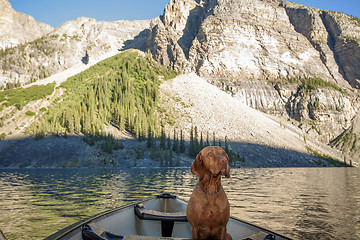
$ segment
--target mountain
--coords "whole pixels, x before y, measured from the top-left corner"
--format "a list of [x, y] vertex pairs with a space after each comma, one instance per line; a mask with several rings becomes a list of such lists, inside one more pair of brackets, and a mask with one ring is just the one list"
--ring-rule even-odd
[[84, 17], [80, 17], [75, 20], [69, 21], [65, 23], [53, 31], [31, 42], [24, 43], [16, 47], [0, 51], [0, 66], [2, 66], [2, 71], [0, 71], [0, 86], [13, 85], [22, 85], [42, 79], [77, 65], [89, 64], [89, 61], [100, 59], [104, 55], [110, 53], [113, 55], [122, 49], [129, 48], [142, 48], [147, 36], [149, 26], [152, 21], [156, 22], [156, 19], [150, 20], [143, 20], [127, 21], [123, 20], [112, 22], [99, 22], [94, 19]]
[[360, 56], [359, 51], [360, 29], [359, 20], [343, 14], [309, 8], [298, 4], [275, 0], [172, 0], [166, 7], [160, 23], [153, 28], [147, 43], [148, 49], [158, 61], [185, 72], [196, 71], [199, 75], [216, 79], [231, 79], [235, 85], [237, 80], [267, 80], [283, 78], [316, 76], [343, 86], [359, 87], [358, 83], [360, 76]]
[[162, 97], [161, 106], [176, 119], [176, 128], [183, 129], [185, 133], [189, 133], [192, 126], [197, 126], [198, 135], [202, 134], [204, 141], [210, 136], [211, 141], [213, 137], [212, 134], [216, 133], [215, 137], [223, 142], [225, 138], [228, 139], [231, 150], [240, 154], [246, 161], [239, 166], [248, 167], [304, 167], [319, 166], [315, 158], [307, 153], [310, 151], [321, 153], [325, 156], [331, 156], [335, 159], [341, 159], [341, 154], [337, 150], [318, 142], [302, 132], [300, 129], [293, 128], [292, 124], [282, 119], [275, 118], [256, 110], [237, 100], [227, 93], [222, 91], [194, 73], [180, 75], [176, 78], [165, 82], [160, 86]]
[[[185, 74], [175, 77], [175, 72], [157, 63], [140, 51], [129, 50], [98, 63], [85, 71], [70, 78], [53, 91], [55, 83], [44, 86], [33, 86], [26, 89], [11, 89], [7, 103], [17, 105], [23, 101], [32, 101], [32, 104], [23, 104], [18, 111], [9, 107], [0, 112], [0, 117], [4, 118], [0, 132], [10, 125], [15, 125], [14, 129], [22, 128], [24, 124], [31, 124], [26, 130], [36, 136], [35, 138], [16, 138], [14, 134], [4, 141], [0, 141], [0, 167], [12, 168], [21, 167], [119, 167], [180, 166], [189, 167], [197, 153], [205, 144], [222, 145], [229, 154], [232, 166], [253, 167], [297, 167], [340, 166], [336, 161], [323, 161], [308, 153], [309, 150], [331, 156], [338, 159], [342, 156], [339, 152], [309, 137], [285, 121], [281, 121], [247, 106], [194, 73]], [[179, 146], [179, 139], [183, 144], [183, 151]], [[331, 159], [321, 155], [321, 159]], [[0, 91], [0, 102], [3, 96]]]
[[350, 126], [359, 109], [358, 99], [360, 78], [360, 19], [341, 13], [311, 8], [291, 2], [274, 0], [171, 0], [166, 7], [159, 23], [152, 29], [147, 40], [147, 50], [156, 60], [181, 72], [194, 72], [220, 88], [230, 93], [240, 101], [255, 109], [288, 118], [307, 133], [327, 143], [334, 139]]
[[[239, 111], [245, 116], [250, 113], [244, 110], [250, 107], [273, 119], [282, 127], [295, 128], [299, 139], [295, 141], [292, 132], [288, 135], [277, 127], [274, 131], [259, 123], [251, 127], [251, 131], [246, 133], [247, 138], [230, 137], [231, 132], [240, 134], [246, 127], [230, 122], [225, 126], [216, 130], [223, 137], [229, 134], [229, 141], [244, 142], [266, 146], [278, 150], [282, 142], [286, 142], [285, 147], [294, 151], [317, 153], [329, 155], [337, 159], [345, 159], [337, 153], [340, 149], [346, 156], [358, 156], [359, 148], [350, 146], [347, 140], [348, 133], [358, 137], [355, 130], [360, 107], [359, 97], [360, 79], [360, 19], [341, 13], [311, 8], [291, 2], [276, 0], [170, 0], [161, 17], [150, 20], [133, 21], [99, 22], [94, 19], [82, 17], [65, 23], [53, 31], [31, 42], [21, 44], [15, 47], [0, 51], [0, 76], [0, 86], [13, 87], [11, 83], [22, 83], [35, 82], [66, 69], [88, 65], [91, 61], [96, 62], [106, 54], [113, 54], [131, 48], [140, 50], [159, 63], [172, 68], [187, 78], [196, 80], [204, 89], [210, 87], [195, 78], [194, 74], [226, 93], [218, 102], [203, 100], [214, 106], [227, 101], [230, 106], [223, 106], [224, 111], [231, 115], [231, 111]], [[197, 108], [183, 119], [181, 115], [171, 120], [173, 125], [186, 128], [195, 122], [201, 132], [211, 132], [212, 126], [205, 126], [211, 122], [197, 121], [195, 114], [202, 110]], [[169, 116], [177, 112], [184, 113], [193, 103], [186, 104], [185, 96], [193, 99], [195, 94], [185, 94], [189, 90], [183, 87], [191, 84], [185, 81], [174, 81], [185, 86], [177, 86], [184, 91], [185, 97], [181, 100], [184, 104], [160, 107]], [[7, 119], [2, 122], [17, 124], [5, 112], [11, 114], [12, 108], [7, 106], [1, 115]], [[176, 101], [182, 92], [169, 92], [170, 98], [164, 102]], [[242, 104], [240, 108], [228, 100], [230, 96]], [[53, 96], [61, 96], [64, 90], [55, 88]], [[248, 153], [250, 157], [261, 150], [255, 147], [254, 152]], [[332, 150], [315, 146], [332, 145]], [[7, 129], [6, 134], [13, 133]], [[280, 135], [275, 137], [277, 130]], [[214, 91], [210, 94], [220, 94]], [[256, 122], [254, 116], [252, 122]]]
[[2, 49], [16, 46], [22, 43], [29, 42], [34, 40], [44, 35], [49, 33], [54, 30], [51, 26], [43, 23], [38, 22], [32, 17], [28, 15], [15, 11], [12, 7], [8, 0], [0, 0], [0, 49]]

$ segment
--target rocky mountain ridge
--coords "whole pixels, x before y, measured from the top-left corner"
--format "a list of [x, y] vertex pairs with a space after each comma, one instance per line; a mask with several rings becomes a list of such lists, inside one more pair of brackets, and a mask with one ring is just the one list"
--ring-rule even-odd
[[[77, 64], [83, 64], [106, 53], [131, 48], [137, 48], [150, 54], [153, 59], [182, 73], [194, 72], [214, 85], [229, 93], [239, 101], [258, 110], [288, 119], [306, 134], [321, 140], [325, 144], [332, 142], [332, 146], [344, 150], [344, 145], [333, 142], [346, 131], [352, 131], [355, 117], [359, 115], [360, 43], [360, 20], [342, 13], [314, 9], [294, 3], [278, 0], [170, 0], [161, 17], [152, 20], [134, 21], [98, 22], [94, 19], [80, 18], [66, 23], [50, 33], [32, 42], [1, 52], [0, 61], [3, 69], [0, 81], [0, 86], [10, 82], [28, 82], [43, 78], [71, 67]], [[350, 148], [353, 153], [358, 148]]]
[[220, 88], [231, 93], [234, 97], [254, 108], [265, 112], [295, 119], [294, 123], [309, 134], [320, 137], [323, 141], [328, 143], [351, 126], [353, 119], [359, 111], [358, 96], [360, 73], [360, 20], [342, 13], [314, 9], [294, 3], [278, 0], [269, 1], [263, 0], [203, 0], [199, 1], [183, 0], [172, 0], [166, 8], [160, 22], [152, 30], [147, 41], [147, 49], [157, 61], [183, 72], [195, 72]]
[[[2, 71], [0, 71], [0, 88], [10, 84], [22, 85], [42, 79], [72, 67], [79, 64], [87, 64], [90, 59], [98, 59], [105, 54], [118, 51], [124, 48], [143, 48], [142, 44], [148, 35], [146, 30], [151, 22], [156, 22], [156, 19], [148, 20], [139, 20], [131, 21], [121, 20], [113, 22], [106, 22], [84, 17], [80, 17], [75, 20], [69, 21], [47, 34], [31, 42], [21, 44], [13, 48], [9, 48], [0, 52], [0, 66], [2, 66]], [[28, 29], [33, 29], [29, 26]], [[1, 0], [6, 2], [8, 0]]]
[[[336, 83], [342, 86], [357, 86], [359, 58], [359, 43], [351, 38], [358, 38], [360, 27], [345, 14], [323, 11], [284, 1], [244, 0], [203, 0], [199, 1], [191, 0], [172, 0], [165, 9], [160, 23], [153, 28], [147, 43], [148, 49], [158, 61], [185, 72], [195, 71], [202, 76], [218, 79], [222, 78], [240, 81], [248, 79], [253, 80], [265, 80], [283, 78], [311, 76], [317, 76]], [[352, 63], [344, 61], [337, 64], [336, 60], [341, 59], [342, 51], [352, 51]], [[343, 27], [347, 24], [352, 27]]]
[[316, 157], [309, 155], [309, 148], [325, 155], [332, 156], [334, 159], [343, 160], [340, 152], [324, 144], [320, 144], [318, 140], [306, 134], [300, 128], [293, 128], [292, 124], [285, 119], [273, 117], [256, 110], [237, 100], [227, 93], [210, 84], [204, 79], [198, 76], [194, 73], [189, 73], [163, 83], [161, 86], [162, 100], [162, 104], [163, 108], [170, 112], [177, 120], [178, 128], [183, 129], [185, 133], [186, 139], [191, 138], [186, 133], [190, 132], [192, 126], [198, 126], [198, 132], [202, 133], [205, 139], [208, 134], [216, 133], [218, 139], [228, 139], [230, 148], [234, 151], [242, 154], [246, 160], [244, 166], [260, 167], [301, 166], [316, 166]]
[[54, 30], [50, 25], [38, 22], [31, 16], [15, 11], [11, 6], [8, 0], [0, 0], [0, 49], [10, 48], [26, 42], [30, 42]]

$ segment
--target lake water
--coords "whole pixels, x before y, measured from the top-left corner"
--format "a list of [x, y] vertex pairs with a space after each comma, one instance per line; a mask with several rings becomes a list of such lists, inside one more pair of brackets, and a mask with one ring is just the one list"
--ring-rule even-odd
[[[183, 199], [188, 200], [196, 179], [187, 169], [132, 169], [128, 170], [110, 169], [35, 169], [33, 170], [0, 170], [0, 228], [5, 234], [9, 240], [22, 239], [41, 239], [73, 223], [108, 209], [137, 202], [165, 191], [173, 193]], [[285, 168], [283, 169], [231, 169], [231, 179], [223, 179], [222, 183], [228, 196], [231, 207], [231, 215], [296, 239], [360, 239], [360, 168]]]

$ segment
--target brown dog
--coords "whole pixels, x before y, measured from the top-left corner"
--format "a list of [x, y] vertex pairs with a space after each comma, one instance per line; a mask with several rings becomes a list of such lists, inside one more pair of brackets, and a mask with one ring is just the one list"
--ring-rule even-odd
[[230, 177], [229, 157], [221, 147], [209, 146], [211, 147], [206, 147], [198, 154], [191, 167], [191, 172], [199, 177], [195, 186], [188, 204], [186, 212], [188, 221], [191, 224], [192, 238], [197, 239], [232, 239], [230, 235], [227, 232], [226, 226], [230, 215], [230, 209], [228, 200], [221, 184], [221, 176]]

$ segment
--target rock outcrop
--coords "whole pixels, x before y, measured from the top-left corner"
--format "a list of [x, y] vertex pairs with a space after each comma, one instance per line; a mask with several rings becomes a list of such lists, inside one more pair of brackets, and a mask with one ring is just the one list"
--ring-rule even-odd
[[32, 82], [46, 77], [79, 64], [86, 64], [92, 59], [97, 59], [102, 55], [111, 52], [116, 52], [125, 48], [136, 48], [143, 49], [147, 37], [150, 20], [126, 21], [124, 20], [112, 22], [99, 22], [94, 19], [81, 17], [72, 21], [68, 21], [52, 32], [32, 42], [24, 44], [14, 48], [9, 49], [0, 56], [0, 65], [3, 69], [0, 72], [3, 76], [0, 79], [0, 86], [10, 82], [18, 82], [23, 83]]
[[[208, 138], [212, 139], [214, 133], [217, 139], [222, 140], [226, 138], [229, 140], [229, 148], [242, 154], [246, 160], [241, 166], [246, 167], [266, 167], [273, 166], [277, 167], [284, 166], [316, 166], [313, 161], [317, 158], [308, 154], [307, 147], [330, 156], [339, 159], [339, 155], [338, 151], [318, 142], [313, 143], [310, 137], [305, 141], [301, 130], [297, 128], [293, 128], [291, 124], [286, 121], [276, 120], [236, 100], [229, 94], [208, 83], [206, 80], [193, 73], [178, 76], [174, 79], [165, 82], [161, 85], [160, 90], [161, 108], [166, 110], [172, 116], [177, 119], [176, 128], [184, 130], [185, 139], [190, 139], [190, 130], [192, 126], [197, 126], [197, 133], [202, 135], [204, 140]], [[165, 126], [171, 130], [173, 126]]]
[[347, 163], [349, 164], [351, 160], [351, 164], [355, 163], [359, 163], [360, 155], [360, 150], [359, 152], [360, 146], [360, 115], [356, 115], [358, 116], [355, 116], [350, 127], [342, 132], [339, 136], [332, 141], [331, 141], [330, 145], [340, 150], [346, 154]]
[[283, 4], [291, 22], [294, 26], [295, 30], [305, 36], [317, 51], [319, 51], [322, 62], [328, 69], [335, 82], [341, 86], [346, 87], [342, 80], [343, 79], [347, 80], [352, 87], [359, 88], [360, 74], [360, 22], [358, 19], [342, 13], [329, 11], [324, 11], [303, 6], [293, 3], [284, 2]]
[[[336, 83], [342, 86], [348, 86], [347, 80], [353, 85], [356, 68], [352, 67], [352, 76], [347, 76], [344, 72], [348, 65], [344, 64], [337, 65], [337, 55], [329, 42], [327, 38], [333, 38], [336, 33], [331, 31], [329, 17], [331, 13], [304, 7], [298, 4], [276, 1], [257, 0], [253, 1], [243, 0], [203, 0], [199, 1], [191, 0], [172, 0], [166, 8], [159, 24], [153, 28], [147, 43], [148, 50], [152, 53], [155, 59], [165, 64], [185, 72], [195, 71], [200, 75], [211, 78], [221, 78], [239, 80], [247, 80], [287, 78], [297, 76], [317, 76]], [[356, 40], [351, 40], [351, 46], [356, 48]], [[354, 26], [355, 32], [359, 32]]]
[[[220, 88], [231, 93], [242, 102], [261, 111], [294, 119], [305, 132], [318, 136], [327, 143], [338, 136], [344, 129], [349, 128], [354, 117], [359, 109], [354, 98], [359, 87], [360, 41], [360, 20], [345, 14], [306, 7], [295, 3], [277, 0], [171, 0], [158, 24], [153, 27], [147, 41], [147, 49], [157, 61], [183, 72], [195, 72]], [[319, 86], [307, 88], [304, 80], [320, 79]]]
[[3, 49], [16, 46], [22, 43], [32, 41], [43, 36], [44, 35], [49, 33], [54, 30], [51, 26], [43, 23], [38, 22], [31, 16], [15, 11], [12, 7], [8, 0], [0, 0], [0, 49]]

